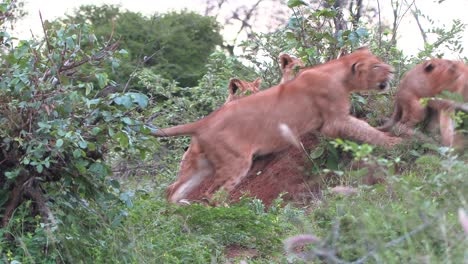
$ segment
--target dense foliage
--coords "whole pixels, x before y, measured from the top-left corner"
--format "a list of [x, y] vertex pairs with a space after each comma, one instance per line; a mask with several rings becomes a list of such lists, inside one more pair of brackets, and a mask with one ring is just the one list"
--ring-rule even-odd
[[[389, 151], [348, 141], [322, 139], [318, 147], [306, 153], [314, 166], [310, 174], [322, 183], [322, 190], [310, 202], [294, 205], [279, 198], [268, 209], [257, 199], [243, 199], [239, 203], [228, 205], [219, 194], [220, 207], [208, 207], [197, 204], [182, 206], [168, 204], [165, 199], [165, 187], [174, 181], [181, 155], [189, 139], [156, 140], [147, 136], [146, 123], [163, 126], [189, 122], [204, 116], [221, 105], [225, 100], [229, 79], [235, 77], [249, 81], [262, 76], [264, 88], [279, 82], [278, 56], [282, 51], [297, 55], [309, 65], [321, 63], [364, 44], [396, 68], [395, 84], [412, 65], [428, 57], [443, 56], [442, 46], [461, 52], [459, 38], [465, 27], [456, 21], [451, 27], [428, 29], [437, 37], [417, 56], [408, 56], [395, 47], [397, 30], [389, 25], [376, 25], [371, 11], [351, 6], [347, 14], [344, 5], [356, 1], [324, 1], [320, 3], [291, 0], [287, 2], [293, 14], [286, 26], [271, 34], [254, 34], [242, 44], [244, 51], [241, 56], [229, 56], [213, 49], [222, 41], [214, 19], [186, 12], [154, 15], [150, 18], [112, 6], [83, 6], [72, 15], [45, 25], [46, 36], [42, 39], [15, 40], [4, 26], [17, 16], [17, 1], [9, 0], [0, 4], [0, 200], [0, 263], [238, 263], [242, 260], [252, 263], [302, 263], [301, 257], [311, 261], [331, 263], [443, 263], [462, 263], [466, 261], [467, 235], [463, 231], [457, 212], [466, 212], [467, 191], [466, 171], [467, 153], [416, 142]], [[391, 93], [354, 95], [352, 113], [376, 125], [393, 110]], [[304, 254], [285, 254], [282, 243], [285, 238], [303, 233], [315, 236], [318, 242], [301, 247]], [[372, 187], [363, 183], [371, 168], [373, 176], [385, 179]], [[459, 131], [466, 134], [467, 116], [458, 113]], [[336, 192], [335, 185], [348, 185], [347, 192]]]
[[[57, 240], [51, 233], [61, 228], [62, 218], [51, 211], [50, 204], [53, 200], [56, 210], [61, 206], [72, 208], [87, 206], [85, 201], [97, 199], [104, 203], [107, 198], [112, 195], [108, 188], [119, 184], [106, 178], [111, 174], [111, 169], [106, 161], [111, 153], [129, 152], [144, 156], [150, 144], [144, 144], [145, 138], [142, 124], [133, 113], [148, 106], [148, 99], [146, 95], [132, 92], [112, 94], [102, 98], [97, 92], [109, 84], [108, 74], [101, 69], [103, 65], [116, 65], [118, 60], [115, 55], [126, 52], [118, 49], [118, 42], [99, 43], [86, 25], [69, 24], [58, 31], [49, 31], [43, 40], [22, 40], [13, 45], [12, 39], [5, 32], [3, 41], [4, 53], [1, 57], [0, 77], [0, 192], [2, 239], [20, 241], [24, 231], [34, 237], [46, 235], [50, 239], [50, 243], [36, 245], [46, 251], [55, 250]], [[13, 217], [27, 217], [23, 225], [17, 225]], [[82, 70], [84, 65], [92, 65], [92, 71], [88, 69]], [[2, 247], [2, 255], [8, 249]]]
[[[206, 72], [205, 64], [209, 55], [214, 51], [216, 47], [222, 44], [222, 38], [219, 32], [221, 27], [213, 18], [201, 16], [195, 13], [185, 11], [178, 13], [154, 14], [150, 18], [134, 12], [121, 10], [115, 6], [104, 5], [102, 6], [82, 6], [72, 15], [68, 15], [66, 19], [56, 21], [60, 24], [67, 24], [72, 23], [77, 24], [86, 23], [92, 26], [98, 39], [110, 39], [115, 38], [120, 39], [120, 48], [127, 50], [130, 56], [122, 59], [121, 66], [118, 71], [112, 71], [111, 77], [121, 85], [125, 85], [135, 69], [144, 67], [160, 75], [164, 78], [176, 81], [183, 87], [189, 87], [196, 86], [197, 82]], [[136, 82], [130, 82], [132, 88], [141, 89]]]

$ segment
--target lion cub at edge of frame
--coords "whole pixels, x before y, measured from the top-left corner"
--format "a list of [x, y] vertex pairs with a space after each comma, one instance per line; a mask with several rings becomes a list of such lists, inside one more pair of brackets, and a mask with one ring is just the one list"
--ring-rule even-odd
[[[196, 139], [206, 158], [206, 165], [214, 174], [213, 183], [205, 193], [209, 194], [221, 188], [229, 192], [235, 188], [246, 175], [251, 166], [253, 155], [263, 155], [279, 151], [291, 145], [280, 133], [280, 124], [286, 124], [295, 135], [300, 136], [311, 131], [318, 131], [328, 137], [335, 138], [339, 137], [352, 139], [377, 145], [392, 146], [401, 142], [401, 138], [391, 137], [349, 114], [350, 105], [349, 96], [354, 91], [386, 88], [393, 74], [393, 67], [384, 63], [366, 48], [362, 48], [352, 53], [309, 69], [303, 69], [299, 75], [292, 80], [225, 105], [204, 118], [188, 124], [162, 129], [151, 134], [159, 137], [189, 135]], [[253, 129], [263, 133], [252, 133]]]
[[395, 96], [395, 104], [394, 111], [390, 119], [382, 126], [377, 129], [389, 132], [394, 126], [396, 131], [402, 130], [411, 135], [415, 126], [425, 119], [428, 108], [434, 110], [433, 116], [430, 116], [430, 125], [439, 127], [443, 145], [448, 146], [454, 146], [455, 130], [455, 125], [450, 115], [456, 110], [467, 111], [468, 109], [467, 105], [444, 99], [430, 99], [426, 108], [420, 101], [421, 98], [427, 98], [435, 96], [443, 91], [448, 91], [462, 95], [465, 102], [468, 101], [468, 67], [463, 62], [444, 59], [431, 59], [415, 66], [407, 72], [401, 81]]

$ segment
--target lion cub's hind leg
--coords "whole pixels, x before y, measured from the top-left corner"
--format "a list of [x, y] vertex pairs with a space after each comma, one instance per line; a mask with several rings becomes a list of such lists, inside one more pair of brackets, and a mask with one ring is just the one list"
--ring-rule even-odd
[[252, 164], [252, 158], [248, 159], [241, 157], [228, 160], [218, 163], [215, 167], [215, 176], [212, 183], [208, 189], [205, 193], [205, 197], [210, 198], [215, 192], [219, 190], [223, 190], [229, 193], [244, 179], [248, 172]]
[[178, 182], [178, 185], [171, 189], [174, 191], [167, 197], [170, 202], [176, 203], [185, 198], [192, 192], [195, 188], [200, 186], [204, 179], [213, 174], [214, 170], [208, 159], [206, 159], [203, 155], [199, 155], [195, 161], [197, 162], [196, 166], [189, 167], [185, 172], [188, 177], [183, 179], [183, 180]]
[[[208, 159], [212, 162], [215, 171], [210, 186], [203, 195], [207, 198], [211, 198], [215, 192], [221, 189], [229, 193], [245, 178], [252, 164], [253, 157], [252, 153], [244, 152], [239, 148], [230, 148], [230, 146], [216, 146], [204, 145], [204, 149]], [[217, 141], [219, 145], [221, 143]]]
[[213, 167], [202, 151], [195, 137], [193, 137], [191, 144], [184, 154], [180, 165], [180, 169], [177, 181], [170, 185], [167, 189], [167, 199], [171, 202], [176, 203], [185, 198], [194, 189], [200, 185], [203, 180], [214, 172]]
[[423, 121], [426, 115], [426, 108], [418, 101], [420, 100], [410, 100], [406, 102], [406, 107], [404, 106], [400, 122], [399, 123], [411, 128], [415, 127], [417, 124]]
[[451, 116], [454, 113], [452, 112], [441, 111], [439, 114], [440, 131], [441, 135], [442, 143], [444, 146], [448, 146], [452, 147], [454, 145], [455, 133], [455, 123]]

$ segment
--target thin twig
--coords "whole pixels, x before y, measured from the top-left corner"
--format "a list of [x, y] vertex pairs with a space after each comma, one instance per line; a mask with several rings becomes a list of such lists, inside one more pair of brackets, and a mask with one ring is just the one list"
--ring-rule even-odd
[[51, 52], [50, 47], [51, 47], [48, 36], [46, 30], [42, 16], [41, 11], [39, 11], [39, 16], [41, 21], [42, 27], [44, 33], [44, 37], [46, 41], [47, 45], [47, 50], [48, 50], [50, 54]]

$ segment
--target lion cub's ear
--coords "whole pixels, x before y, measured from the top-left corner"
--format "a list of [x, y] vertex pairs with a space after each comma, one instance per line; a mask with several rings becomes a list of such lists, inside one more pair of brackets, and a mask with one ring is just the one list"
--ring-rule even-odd
[[428, 73], [432, 71], [435, 67], [435, 65], [433, 65], [431, 61], [426, 61], [423, 65], [424, 71]]
[[254, 92], [258, 92], [261, 84], [262, 83], [262, 79], [260, 77], [256, 79], [253, 83], [254, 86], [253, 89]]
[[292, 57], [291, 59], [290, 55], [286, 54], [281, 54], [279, 58], [280, 60], [281, 69], [284, 70], [289, 64], [293, 62]]
[[371, 54], [371, 53], [368, 47], [367, 46], [363, 46], [359, 48], [354, 52], [358, 52], [367, 53]]
[[232, 79], [231, 79], [228, 86], [229, 94], [231, 95], [235, 95], [236, 92], [240, 89], [241, 89], [241, 84], [242, 86], [241, 80], [234, 78]]
[[362, 65], [363, 64], [359, 62], [355, 62], [354, 64], [353, 62], [351, 69], [353, 74], [356, 74], [358, 72]]
[[348, 53], [347, 49], [343, 47], [343, 49], [342, 47], [339, 51], [339, 55], [338, 53], [337, 59], [338, 59], [346, 55], [348, 55]]

